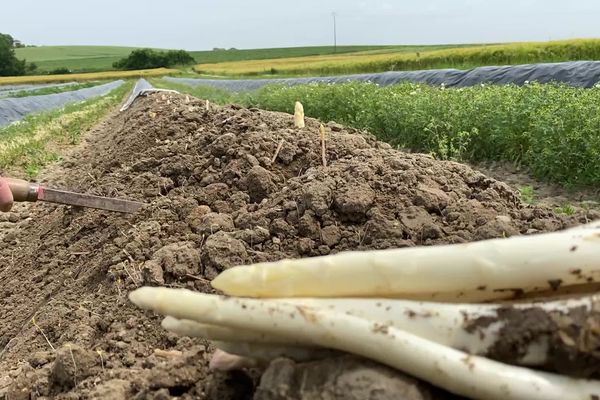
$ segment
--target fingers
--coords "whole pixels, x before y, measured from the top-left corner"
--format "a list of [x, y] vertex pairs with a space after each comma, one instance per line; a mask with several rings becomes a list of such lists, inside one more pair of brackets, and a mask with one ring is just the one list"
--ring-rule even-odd
[[7, 212], [11, 210], [13, 203], [13, 197], [12, 193], [8, 184], [4, 179], [0, 177], [0, 212]]

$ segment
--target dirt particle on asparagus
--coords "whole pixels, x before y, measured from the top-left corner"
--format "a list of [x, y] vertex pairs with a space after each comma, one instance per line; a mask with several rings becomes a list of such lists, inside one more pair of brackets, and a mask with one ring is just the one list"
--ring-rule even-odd
[[471, 355], [467, 355], [466, 357], [462, 359], [462, 360], [469, 369], [471, 371], [473, 371], [475, 367], [475, 365], [472, 360], [472, 356]]
[[515, 299], [523, 296], [525, 292], [524, 291], [522, 288], [501, 288], [499, 289], [494, 289], [494, 292], [513, 292], [513, 298], [515, 298]]
[[376, 323], [375, 324], [374, 322], [372, 331], [375, 333], [377, 333], [388, 334], [389, 328], [389, 326], [384, 324]]
[[554, 291], [558, 290], [562, 283], [562, 280], [560, 279], [555, 279], [553, 280], [549, 280], [548, 283], [553, 291]]
[[317, 323], [318, 319], [316, 315], [305, 307], [301, 306], [296, 306], [296, 308], [300, 314], [306, 321], [314, 323]]

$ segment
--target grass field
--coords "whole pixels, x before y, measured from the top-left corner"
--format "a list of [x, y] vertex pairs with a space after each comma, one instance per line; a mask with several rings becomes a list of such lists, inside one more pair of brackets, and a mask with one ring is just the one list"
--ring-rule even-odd
[[[128, 55], [136, 47], [98, 46], [42, 46], [16, 49], [17, 58], [36, 63], [39, 72], [45, 72], [54, 70], [58, 68], [67, 68], [75, 72], [93, 72], [111, 70], [114, 62]], [[213, 63], [246, 60], [272, 59], [286, 57], [297, 57], [330, 54], [334, 52], [333, 46], [278, 48], [230, 50], [194, 51], [190, 52], [198, 63]], [[391, 50], [401, 48], [410, 48], [414, 46], [338, 46], [337, 53], [346, 53], [371, 50]], [[433, 48], [448, 47], [443, 45], [430, 47]]]
[[[502, 44], [479, 44], [412, 46], [339, 46], [335, 55], [331, 46], [238, 50], [234, 49], [190, 52], [199, 64], [193, 68], [200, 74], [215, 76], [292, 76], [325, 75], [439, 68], [457, 68], [462, 69], [485, 65], [500, 65], [577, 60], [600, 60], [600, 39], [576, 39], [566, 41], [544, 42], [529, 42]], [[38, 47], [16, 49], [17, 56], [37, 64], [40, 75], [58, 68], [67, 68], [75, 72], [96, 71], [112, 71], [112, 63], [126, 56], [136, 48], [130, 47], [98, 46], [42, 46]]]
[[340, 54], [344, 54], [371, 51], [381, 52], [400, 51], [418, 51], [428, 49], [430, 50], [473, 46], [472, 44], [454, 45], [443, 45], [419, 46], [396, 45], [386, 46], [338, 46], [334, 53], [333, 46], [300, 47], [232, 50], [202, 51], [191, 53], [198, 62], [206, 64], [250, 60], [278, 59], [280, 58], [301, 57]]
[[161, 76], [171, 74], [180, 73], [176, 70], [163, 68], [157, 68], [157, 69], [126, 71], [111, 71], [92, 73], [69, 74], [59, 75], [43, 75], [27, 76], [5, 77], [0, 77], [0, 85], [24, 84], [35, 83], [61, 82], [99, 80], [120, 79], [137, 78], [155, 76]]
[[411, 70], [441, 68], [454, 68], [463, 69], [486, 65], [502, 65], [579, 60], [600, 60], [600, 39], [577, 39], [564, 41], [546, 42], [529, 42], [491, 45], [462, 46], [461, 48], [413, 48], [387, 49], [346, 54], [283, 58], [266, 60], [254, 60], [197, 65], [195, 69], [198, 73], [210, 75], [235, 76], [289, 75], [290, 76], [377, 72], [399, 70]]
[[42, 73], [60, 68], [66, 68], [75, 72], [92, 72], [112, 70], [112, 63], [126, 56], [137, 48], [131, 47], [103, 46], [42, 46], [36, 47], [19, 48], [15, 50], [17, 58], [21, 59], [25, 59], [29, 62], [34, 62], [38, 67], [38, 72]]

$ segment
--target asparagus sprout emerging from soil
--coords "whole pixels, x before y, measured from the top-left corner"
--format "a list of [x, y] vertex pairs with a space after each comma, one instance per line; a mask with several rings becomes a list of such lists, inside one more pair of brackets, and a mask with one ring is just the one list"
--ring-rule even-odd
[[305, 128], [304, 111], [303, 106], [300, 102], [296, 102], [295, 105], [294, 121], [296, 129], [297, 128]]

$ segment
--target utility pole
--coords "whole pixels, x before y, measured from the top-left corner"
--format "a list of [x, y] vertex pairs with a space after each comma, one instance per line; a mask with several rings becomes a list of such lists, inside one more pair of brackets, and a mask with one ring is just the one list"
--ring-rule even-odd
[[336, 19], [336, 12], [332, 12], [334, 33], [334, 53], [337, 53], [337, 38]]

